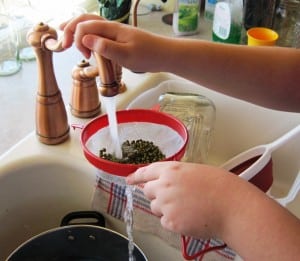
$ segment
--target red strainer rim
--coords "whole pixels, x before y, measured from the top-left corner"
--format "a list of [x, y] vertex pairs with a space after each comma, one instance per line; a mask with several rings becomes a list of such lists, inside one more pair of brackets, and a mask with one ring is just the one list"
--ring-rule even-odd
[[[188, 133], [187, 129], [183, 123], [178, 119], [171, 115], [165, 113], [147, 109], [132, 109], [128, 110], [121, 110], [116, 113], [118, 124], [124, 123], [135, 122], [140, 122], [162, 124], [169, 127], [175, 131], [180, 135], [183, 140], [183, 144], [177, 152], [163, 160], [166, 161], [180, 160], [184, 155], [188, 140]], [[107, 160], [101, 158], [96, 155], [90, 151], [86, 145], [88, 139], [100, 129], [108, 126], [108, 117], [106, 113], [94, 119], [87, 124], [83, 129], [81, 135], [81, 142], [83, 149], [84, 154], [87, 160], [93, 165], [97, 168], [105, 172], [119, 176], [127, 176], [135, 171], [139, 168], [148, 164], [125, 164], [114, 162]]]

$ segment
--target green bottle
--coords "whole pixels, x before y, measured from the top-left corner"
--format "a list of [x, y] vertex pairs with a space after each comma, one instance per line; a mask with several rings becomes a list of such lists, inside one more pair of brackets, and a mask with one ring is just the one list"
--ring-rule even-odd
[[212, 40], [216, 42], [240, 44], [241, 40], [242, 33], [243, 27], [243, 0], [223, 0], [218, 2], [215, 7], [215, 11], [214, 16], [212, 34]]
[[175, 11], [173, 14], [173, 30], [175, 34], [176, 35], [180, 36], [197, 34], [199, 31], [199, 16], [200, 4], [200, 0], [177, 0], [175, 4]]

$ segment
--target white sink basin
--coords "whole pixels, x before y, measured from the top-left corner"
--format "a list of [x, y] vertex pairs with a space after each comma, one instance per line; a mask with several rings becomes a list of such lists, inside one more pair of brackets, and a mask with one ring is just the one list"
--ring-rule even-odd
[[[5, 166], [0, 173], [0, 203], [1, 207], [0, 216], [0, 260], [4, 260], [18, 245], [35, 235], [52, 228], [58, 227], [62, 218], [68, 213], [80, 210], [90, 210], [95, 183], [95, 170], [84, 162], [75, 162], [69, 157], [60, 158], [42, 155], [44, 156], [26, 157], [20, 161], [18, 160]], [[159, 239], [142, 233], [135, 233], [135, 241], [143, 250], [150, 260], [180, 260], [181, 253], [175, 251]], [[124, 225], [119, 221], [113, 218], [106, 216], [106, 220], [107, 226], [126, 235]], [[167, 249], [173, 250], [161, 253], [157, 257], [156, 244], [163, 245]], [[28, 137], [29, 140], [36, 137]]]
[[60, 220], [65, 214], [74, 210], [80, 210], [89, 208], [90, 202], [93, 194], [94, 180], [95, 178], [91, 171], [87, 172], [78, 164], [71, 166], [69, 163], [59, 162], [59, 159], [49, 159], [42, 156], [24, 158], [22, 161], [17, 161], [7, 165], [1, 170], [0, 183], [0, 202], [1, 207], [0, 216], [1, 231], [0, 242], [0, 259], [3, 260], [11, 250], [15, 248], [23, 241], [36, 234], [51, 228], [59, 226]]
[[[34, 132], [29, 135], [0, 157], [0, 260], [4, 260], [16, 247], [26, 240], [37, 234], [52, 228], [58, 227], [63, 216], [70, 212], [80, 210], [90, 210], [96, 181], [96, 170], [85, 159], [82, 152], [80, 142], [80, 130], [71, 130], [69, 140], [62, 144], [53, 146], [44, 145], [37, 140]], [[149, 260], [181, 260], [181, 254], [156, 237], [136, 231], [134, 237], [137, 244], [142, 248]], [[131, 76], [127, 83], [128, 89], [117, 102], [118, 108], [125, 108], [131, 99], [144, 90], [157, 85], [161, 81], [168, 78], [162, 74], [155, 75], [147, 74], [137, 75], [127, 72]], [[106, 215], [107, 226], [126, 235], [124, 223]], [[69, 116], [69, 123], [85, 123], [88, 121]], [[160, 253], [156, 251], [157, 245], [163, 246], [166, 250]]]
[[[50, 228], [59, 226], [61, 218], [70, 211], [90, 209], [95, 183], [95, 170], [85, 159], [82, 153], [79, 140], [80, 132], [71, 130], [71, 135], [69, 140], [61, 145], [49, 146], [39, 143], [33, 132], [0, 158], [0, 260], [4, 260], [7, 255], [23, 241]], [[217, 114], [214, 137], [209, 159], [211, 164], [220, 164], [240, 152], [256, 145], [270, 142], [300, 123], [300, 115], [269, 110], [213, 92], [203, 87], [199, 86], [205, 96], [209, 97], [216, 104]], [[287, 192], [300, 168], [300, 136], [273, 153], [274, 165], [274, 183], [272, 187], [272, 194], [278, 197], [284, 196]], [[180, 251], [175, 250], [159, 239], [146, 233], [135, 232], [135, 240], [150, 260], [183, 260]], [[132, 99], [143, 91], [155, 86], [160, 82], [171, 78], [179, 79], [171, 75], [161, 73], [132, 76], [128, 82], [129, 88], [128, 92], [118, 97], [118, 108], [125, 108]], [[108, 226], [124, 234], [124, 227], [122, 223], [108, 216]], [[289, 209], [300, 218], [300, 194], [294, 201], [288, 205]], [[69, 123], [83, 123], [87, 121], [70, 117]]]

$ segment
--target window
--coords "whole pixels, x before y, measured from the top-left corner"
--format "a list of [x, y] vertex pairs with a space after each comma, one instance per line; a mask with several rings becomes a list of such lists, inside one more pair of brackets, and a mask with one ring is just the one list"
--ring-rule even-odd
[[94, 12], [98, 13], [98, 0], [47, 0], [49, 1], [41, 0], [0, 0], [0, 12], [7, 14], [15, 18], [15, 27], [19, 34], [19, 45], [21, 49], [29, 45], [28, 44], [26, 38], [27, 32], [35, 25], [40, 22], [45, 23], [57, 29], [60, 24], [65, 21], [73, 17], [82, 13], [89, 12]]
[[81, 13], [87, 12], [98, 11], [98, 0], [47, 0], [49, 1], [41, 0], [2, 0], [2, 4], [3, 4], [1, 12], [4, 12], [19, 19], [24, 19], [33, 23], [42, 22], [49, 23], [53, 26], [58, 24], [68, 19]]

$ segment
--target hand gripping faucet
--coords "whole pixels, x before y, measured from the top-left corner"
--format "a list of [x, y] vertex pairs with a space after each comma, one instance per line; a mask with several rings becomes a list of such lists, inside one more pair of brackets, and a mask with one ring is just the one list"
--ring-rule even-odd
[[[64, 50], [62, 47], [62, 41], [57, 40], [57, 32], [52, 28], [41, 22], [29, 31], [27, 35], [27, 41], [33, 48], [36, 54], [38, 70], [38, 87], [36, 105], [36, 134], [41, 142], [49, 145], [63, 143], [69, 136], [69, 128], [65, 106], [55, 77], [52, 58], [53, 52], [60, 52]], [[74, 116], [84, 118], [92, 117], [100, 112], [100, 103], [98, 95], [95, 77], [99, 76], [100, 80], [100, 84], [99, 91], [102, 96], [112, 97], [126, 90], [126, 86], [122, 81], [122, 67], [118, 64], [95, 53], [93, 53], [98, 67], [92, 66], [87, 62], [83, 60], [72, 70], [73, 86], [73, 91], [71, 104], [71, 112]], [[132, 24], [137, 28], [137, 8], [140, 0], [135, 0], [133, 6]]]

